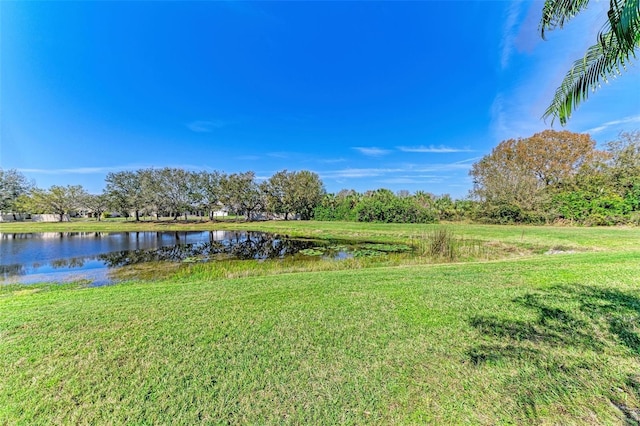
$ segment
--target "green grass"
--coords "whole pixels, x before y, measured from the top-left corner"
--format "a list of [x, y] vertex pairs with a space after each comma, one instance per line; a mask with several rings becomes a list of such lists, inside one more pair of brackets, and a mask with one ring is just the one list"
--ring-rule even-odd
[[32, 223], [26, 222], [8, 223], [0, 223], [0, 232], [92, 232], [147, 231], [229, 230], [251, 230], [280, 233], [294, 236], [341, 240], [355, 240], [381, 242], [398, 242], [402, 243], [412, 240], [425, 238], [428, 234], [444, 226], [450, 228], [458, 237], [493, 242], [497, 244], [515, 244], [520, 246], [533, 248], [558, 246], [586, 250], [636, 250], [640, 236], [640, 227], [571, 227], [549, 226], [514, 226], [453, 223], [443, 225], [362, 223], [352, 222], [283, 221], [249, 222], [227, 219], [213, 222], [192, 220], [187, 222], [170, 220], [156, 221], [124, 221], [120, 219], [109, 219], [98, 222], [94, 220], [75, 221], [64, 223]]
[[[524, 256], [486, 262], [441, 264], [410, 263], [391, 255], [384, 265], [373, 259], [353, 259], [352, 269], [329, 270], [336, 264], [310, 258], [298, 273], [294, 264], [229, 262], [216, 265], [187, 264], [167, 280], [137, 281], [101, 288], [72, 285], [0, 286], [0, 424], [238, 424], [637, 424], [640, 420], [640, 236], [635, 228], [566, 228], [451, 226], [455, 235], [492, 244], [535, 248]], [[357, 237], [365, 241], [407, 243], [429, 235], [437, 227], [425, 226], [298, 222], [241, 225], [290, 234]], [[543, 248], [579, 249], [573, 254], [543, 255]]]

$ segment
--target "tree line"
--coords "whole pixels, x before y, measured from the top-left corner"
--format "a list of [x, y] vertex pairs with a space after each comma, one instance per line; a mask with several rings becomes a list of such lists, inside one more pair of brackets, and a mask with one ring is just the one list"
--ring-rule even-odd
[[353, 190], [342, 190], [335, 194], [327, 194], [315, 210], [314, 215], [315, 220], [328, 221], [337, 220], [348, 221], [394, 223], [432, 223], [441, 220], [446, 220], [450, 221], [470, 219], [473, 215], [475, 203], [470, 200], [454, 200], [447, 194], [438, 196], [422, 191], [418, 191], [413, 194], [407, 191], [399, 191], [395, 193], [387, 189], [379, 189], [360, 193]]
[[529, 137], [503, 141], [473, 166], [470, 172], [474, 186], [471, 192], [472, 199], [478, 202], [477, 219], [495, 223], [552, 223], [565, 222], [591, 225], [640, 224], [640, 132], [622, 132], [616, 140], [607, 143], [602, 150], [597, 150], [595, 141], [587, 134], [548, 130]]
[[327, 193], [319, 176], [311, 171], [280, 171], [260, 183], [253, 172], [228, 174], [204, 171], [196, 172], [175, 168], [152, 168], [108, 173], [103, 194], [89, 195], [80, 185], [54, 186], [46, 190], [38, 188], [17, 171], [0, 169], [0, 212], [53, 213], [62, 217], [70, 212], [81, 210], [89, 211], [99, 219], [104, 212], [113, 211], [132, 218], [171, 216], [175, 219], [190, 212], [213, 218], [214, 212], [223, 209], [251, 220], [265, 213], [270, 217], [371, 222], [421, 223], [463, 220], [493, 223], [570, 223], [590, 225], [640, 224], [640, 132], [625, 132], [599, 150], [590, 135], [561, 131], [546, 130], [530, 137], [505, 140], [474, 164], [469, 173], [473, 181], [473, 188], [465, 199], [454, 200], [447, 194], [439, 196], [422, 191], [412, 193], [405, 191], [393, 192], [385, 188], [359, 193], [353, 190], [342, 190], [337, 193]]
[[280, 171], [258, 184], [254, 171], [230, 174], [204, 171], [195, 172], [177, 168], [166, 167], [113, 172], [106, 175], [104, 192], [100, 194], [89, 194], [81, 185], [53, 186], [48, 189], [38, 188], [15, 170], [0, 171], [1, 211], [17, 213], [46, 213], [59, 215], [61, 221], [66, 214], [79, 211], [88, 211], [99, 220], [103, 214], [112, 211], [139, 221], [141, 217], [162, 217], [171, 216], [175, 219], [192, 213], [213, 218], [215, 212], [223, 210], [233, 214], [243, 215], [247, 220], [253, 219], [258, 212], [281, 216], [285, 219], [295, 216], [304, 219], [311, 219], [314, 209], [326, 192], [318, 174], [308, 171]]

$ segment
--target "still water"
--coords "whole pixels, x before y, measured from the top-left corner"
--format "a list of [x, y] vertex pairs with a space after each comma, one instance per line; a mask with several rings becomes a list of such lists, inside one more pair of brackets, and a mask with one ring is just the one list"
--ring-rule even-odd
[[[254, 259], [259, 260], [281, 258], [321, 247], [329, 248], [330, 242], [293, 239], [266, 233], [226, 231], [201, 231], [197, 232], [127, 232], [105, 233], [99, 232], [59, 233], [0, 233], [0, 283], [65, 282], [82, 279], [90, 280], [95, 285], [111, 284], [108, 272], [114, 268], [155, 261], [186, 262], [201, 262], [219, 259]], [[328, 257], [338, 258], [350, 256], [343, 249], [323, 251]]]

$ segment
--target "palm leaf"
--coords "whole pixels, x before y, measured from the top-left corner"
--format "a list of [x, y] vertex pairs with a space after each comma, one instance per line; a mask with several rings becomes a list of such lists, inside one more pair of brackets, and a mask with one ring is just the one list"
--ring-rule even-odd
[[633, 52], [640, 38], [640, 0], [632, 0], [620, 1], [612, 0], [608, 14], [608, 26], [618, 40], [621, 48]]
[[546, 0], [543, 7], [543, 12], [540, 24], [540, 29], [542, 37], [545, 38], [545, 30], [552, 30], [559, 27], [562, 28], [565, 22], [571, 19], [588, 6], [589, 0]]
[[607, 81], [608, 77], [619, 74], [628, 61], [631, 53], [620, 48], [618, 40], [611, 31], [600, 35], [600, 42], [590, 47], [583, 58], [575, 62], [558, 89], [550, 105], [544, 113], [544, 118], [552, 117], [552, 122], [558, 117], [563, 126], [578, 104], [587, 99], [589, 93], [599, 88], [601, 81]]
[[[557, 117], [564, 126], [575, 108], [583, 101], [587, 99], [589, 93], [600, 87], [600, 81], [606, 81], [609, 76], [620, 74], [621, 69], [625, 68], [631, 57], [635, 57], [635, 51], [640, 45], [640, 0], [610, 0], [610, 7], [607, 21], [598, 35], [598, 43], [588, 49], [584, 57], [574, 63], [572, 67], [565, 77], [560, 87], [556, 91], [554, 98], [544, 114], [544, 118], [552, 117], [552, 123]], [[576, 15], [587, 6], [589, 0], [547, 0], [544, 6], [543, 15], [540, 26], [543, 39], [545, 29], [552, 29], [563, 25], [565, 21]]]

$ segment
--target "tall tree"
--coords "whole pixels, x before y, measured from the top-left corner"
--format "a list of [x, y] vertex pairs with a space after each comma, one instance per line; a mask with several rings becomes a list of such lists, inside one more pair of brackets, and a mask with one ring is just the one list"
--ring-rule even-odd
[[187, 211], [191, 210], [194, 204], [193, 198], [195, 191], [193, 187], [194, 181], [192, 173], [183, 169], [166, 167], [166, 168], [154, 170], [153, 176], [156, 186], [156, 196], [162, 200], [163, 207], [169, 212], [173, 214], [175, 221], [183, 212], [186, 220]]
[[223, 204], [235, 212], [245, 215], [247, 220], [251, 220], [253, 213], [264, 205], [263, 195], [258, 185], [255, 180], [255, 173], [250, 171], [250, 172], [231, 174], [222, 178], [220, 183], [221, 191], [220, 199]]
[[285, 215], [285, 221], [291, 213], [295, 213], [299, 214], [301, 219], [306, 220], [310, 219], [313, 215], [313, 211], [321, 202], [324, 196], [325, 192], [323, 184], [318, 175], [312, 172], [306, 170], [294, 172], [290, 172], [284, 170], [276, 173], [269, 179], [261, 184], [261, 189], [265, 196], [265, 201], [267, 210], [272, 213]]
[[84, 199], [83, 203], [84, 207], [91, 211], [95, 216], [99, 222], [103, 213], [108, 210], [109, 204], [109, 200], [106, 194], [88, 194]]
[[303, 169], [302, 171], [294, 172], [291, 178], [290, 190], [291, 194], [289, 198], [294, 212], [299, 214], [302, 220], [307, 220], [312, 218], [315, 207], [319, 205], [323, 198], [326, 192], [323, 184], [319, 176], [315, 173]]
[[135, 173], [138, 186], [135, 194], [138, 207], [141, 213], [151, 216], [155, 213], [158, 220], [165, 207], [165, 201], [162, 194], [162, 184], [157, 175], [157, 169], [152, 168], [138, 169]]
[[140, 172], [124, 171], [114, 173], [111, 172], [106, 175], [106, 187], [105, 191], [114, 207], [127, 216], [133, 211], [135, 214], [135, 220], [139, 222], [140, 211], [144, 208], [144, 203]]
[[602, 157], [605, 153], [595, 150], [596, 143], [589, 135], [564, 131], [545, 130], [528, 138], [518, 140], [514, 147], [515, 149], [516, 161], [521, 162], [527, 166], [544, 186], [559, 185], [574, 176], [582, 166]]
[[264, 195], [265, 199], [265, 209], [270, 213], [278, 215], [284, 215], [286, 221], [289, 215], [294, 209], [292, 195], [293, 197], [292, 184], [293, 173], [287, 172], [287, 169], [276, 173], [267, 180], [260, 184], [260, 188]]
[[198, 173], [196, 178], [197, 182], [197, 190], [199, 194], [198, 203], [201, 208], [208, 211], [209, 219], [212, 219], [214, 211], [219, 210], [220, 204], [221, 190], [220, 185], [224, 175], [217, 171], [211, 172], [203, 171]]
[[622, 132], [616, 140], [607, 143], [606, 148], [611, 156], [610, 164], [613, 170], [616, 179], [624, 185], [634, 181], [640, 180], [640, 130], [633, 132]]
[[603, 153], [595, 149], [595, 143], [589, 135], [560, 131], [547, 130], [525, 139], [512, 139], [501, 142], [492, 152], [473, 165], [470, 173], [474, 183], [472, 194], [481, 201], [494, 205], [511, 205], [526, 211], [536, 210], [544, 200], [546, 194], [541, 191], [547, 188], [559, 188], [568, 183], [584, 165], [589, 164], [602, 157]]
[[26, 195], [34, 186], [33, 182], [29, 181], [23, 174], [14, 169], [4, 169], [0, 168], [0, 212], [8, 212], [15, 213], [17, 208], [16, 202], [21, 195]]
[[619, 195], [625, 199], [630, 208], [636, 211], [640, 210], [640, 131], [633, 132], [624, 132], [620, 134], [617, 140], [608, 143], [606, 148], [611, 157], [608, 164], [613, 188]]
[[88, 194], [81, 185], [69, 185], [65, 187], [53, 185], [47, 190], [36, 188], [31, 191], [31, 206], [34, 211], [45, 213], [58, 214], [60, 223], [64, 220], [64, 216], [76, 210], [83, 208], [85, 199]]
[[[588, 48], [583, 58], [576, 60], [557, 90], [551, 103], [544, 114], [544, 118], [552, 117], [552, 121], [557, 117], [564, 126], [575, 109], [582, 101], [587, 99], [589, 92], [596, 90], [602, 81], [607, 81], [608, 77], [620, 74], [621, 69], [625, 68], [640, 46], [640, 0], [610, 0], [610, 7], [607, 14], [608, 18], [598, 35], [596, 44]], [[588, 7], [589, 0], [546, 0], [543, 7], [543, 13], [540, 24], [541, 36], [545, 38], [545, 32], [563, 26], [566, 22]]]
[[513, 139], [500, 143], [492, 152], [473, 164], [470, 174], [473, 179], [472, 195], [486, 205], [498, 206], [503, 205], [513, 205], [526, 210], [531, 210], [540, 204], [539, 192], [542, 186], [535, 176], [521, 161], [517, 161], [513, 151], [518, 141]]

